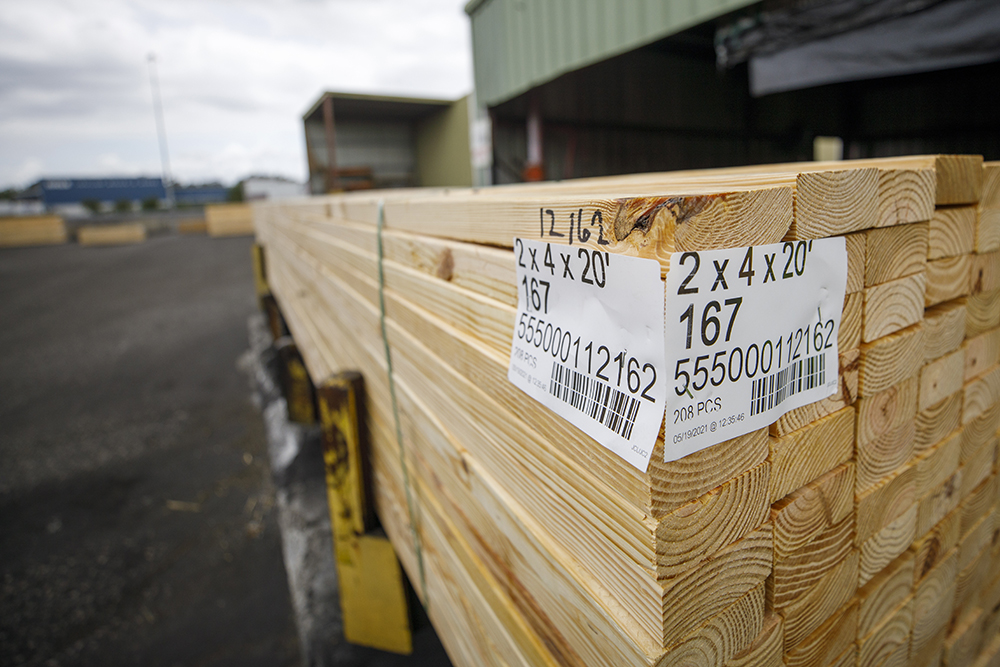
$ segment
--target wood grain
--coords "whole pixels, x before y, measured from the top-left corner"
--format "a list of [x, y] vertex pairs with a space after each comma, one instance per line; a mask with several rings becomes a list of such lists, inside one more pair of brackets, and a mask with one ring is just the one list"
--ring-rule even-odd
[[957, 392], [949, 397], [925, 410], [918, 412], [915, 419], [916, 425], [916, 432], [914, 446], [914, 452], [919, 454], [939, 442], [961, 426], [962, 398], [962, 392]]
[[871, 396], [915, 375], [922, 365], [923, 355], [923, 324], [919, 323], [870, 343], [862, 344], [859, 362], [859, 397]]
[[919, 587], [925, 578], [941, 563], [948, 557], [952, 555], [958, 544], [960, 529], [960, 512], [956, 509], [946, 515], [925, 534], [917, 538], [911, 546], [909, 552], [914, 556], [913, 587]]
[[959, 348], [965, 337], [966, 306], [964, 300], [959, 299], [932, 307], [925, 310], [923, 323], [924, 335], [924, 359], [925, 363], [940, 357]]
[[860, 639], [868, 636], [888, 617], [911, 596], [913, 589], [915, 558], [913, 553], [905, 552], [857, 591], [857, 598], [859, 606], [858, 629], [857, 635]]
[[893, 561], [897, 557], [907, 550], [912, 543], [916, 534], [918, 506], [915, 502], [910, 508], [863, 543], [860, 548], [861, 552], [861, 557], [859, 569], [859, 586], [862, 586]]
[[913, 623], [914, 599], [911, 594], [866, 636], [859, 635], [859, 642], [858, 667], [877, 667], [883, 664], [900, 648], [908, 650], [911, 631]]
[[910, 224], [874, 229], [865, 232], [865, 288], [895, 280], [924, 271], [927, 262], [928, 254], [929, 222], [919, 222]]
[[876, 394], [859, 399], [856, 405], [855, 454], [857, 465], [856, 489], [859, 494], [875, 485], [901, 466], [912, 456], [916, 433], [915, 419], [919, 387], [917, 377], [911, 377]]
[[845, 288], [845, 294], [852, 294], [863, 291], [864, 285], [866, 242], [865, 232], [855, 232], [844, 236], [848, 259], [847, 281]]
[[769, 437], [771, 471], [769, 496], [773, 503], [851, 458], [853, 453], [854, 408], [848, 407], [798, 430], [779, 437]]
[[854, 510], [854, 464], [849, 462], [839, 466], [773, 504], [770, 513], [774, 534], [774, 551], [776, 559], [787, 557], [805, 546], [819, 535], [848, 517]]
[[768, 581], [767, 594], [770, 607], [774, 609], [781, 609], [799, 599], [818, 584], [823, 577], [840, 563], [845, 560], [854, 548], [854, 516], [849, 514], [844, 520], [825, 530], [804, 546], [787, 556], [775, 557], [773, 575]]
[[965, 330], [967, 338], [974, 337], [1000, 326], [1000, 289], [990, 292], [985, 292], [968, 297], [966, 301], [966, 323]]
[[916, 469], [916, 493], [918, 498], [922, 498], [945, 482], [959, 467], [964, 432], [960, 429], [956, 429], [938, 443], [928, 448], [915, 457], [913, 462]]
[[978, 210], [977, 215], [974, 248], [975, 252], [991, 252], [1000, 249], [1000, 207], [993, 208], [982, 208]]
[[988, 331], [966, 340], [963, 345], [965, 352], [964, 362], [965, 366], [963, 377], [967, 381], [982, 375], [990, 368], [1000, 362], [1000, 328]]
[[878, 485], [857, 496], [856, 501], [856, 530], [855, 543], [861, 545], [914, 506], [918, 499], [916, 491], [917, 469], [915, 465], [909, 465], [904, 467]]
[[956, 472], [943, 483], [919, 500], [918, 521], [915, 535], [923, 535], [930, 531], [937, 524], [958, 507], [962, 497], [961, 492], [963, 471], [960, 467]]
[[851, 649], [856, 636], [858, 608], [858, 604], [853, 601], [840, 610], [795, 647], [785, 652], [784, 661], [786, 667], [817, 667], [830, 664]]
[[932, 260], [972, 253], [975, 248], [975, 238], [977, 214], [977, 207], [972, 205], [937, 208], [929, 223], [928, 242], [928, 259]]
[[927, 574], [915, 589], [914, 623], [911, 644], [911, 654], [916, 655], [931, 649], [938, 640], [938, 636], [946, 633], [952, 610], [956, 590], [957, 566], [957, 549], [953, 549]]
[[926, 364], [921, 369], [919, 379], [920, 383], [918, 405], [918, 410], [924, 410], [958, 391], [962, 390], [965, 377], [965, 349], [959, 349], [936, 360]]
[[969, 281], [971, 294], [979, 294], [985, 292], [989, 292], [1000, 289], [1000, 250], [994, 252], [970, 255], [970, 276]]
[[720, 667], [731, 664], [734, 655], [750, 646], [763, 629], [765, 617], [764, 585], [760, 584], [710, 620], [668, 652], [657, 663], [657, 667]]
[[814, 586], [790, 603], [775, 609], [784, 617], [784, 642], [785, 650], [791, 650], [818, 628], [832, 615], [852, 598], [857, 588], [858, 576], [859, 554], [855, 548], [844, 559], [832, 567]]
[[971, 255], [960, 255], [952, 257], [928, 261], [926, 268], [925, 305], [928, 307], [968, 295], [972, 291], [969, 279], [971, 268]]
[[782, 667], [783, 637], [783, 622], [781, 616], [772, 612], [766, 612], [760, 633], [749, 646], [725, 663], [725, 667]]
[[981, 608], [975, 607], [959, 618], [945, 640], [943, 648], [943, 662], [949, 667], [970, 667], [978, 652], [982, 636], [983, 624], [985, 617]]
[[923, 317], [926, 285], [926, 277], [923, 271], [913, 275], [870, 287], [865, 287], [864, 294], [862, 341], [868, 343], [921, 321]]

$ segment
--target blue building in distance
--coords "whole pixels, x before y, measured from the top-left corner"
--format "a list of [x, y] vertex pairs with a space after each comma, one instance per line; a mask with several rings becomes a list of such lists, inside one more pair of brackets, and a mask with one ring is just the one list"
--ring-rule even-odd
[[[118, 208], [125, 201], [130, 209], [139, 209], [144, 201], [156, 200], [158, 207], [167, 203], [167, 193], [161, 177], [136, 177], [132, 178], [46, 178], [37, 182], [21, 195], [21, 199], [39, 201], [45, 210], [71, 214], [86, 214], [89, 209], [108, 211]], [[219, 183], [193, 186], [174, 186], [174, 202], [179, 205], [200, 205], [227, 200], [228, 190]]]
[[38, 199], [49, 210], [77, 205], [92, 201], [100, 203], [103, 207], [110, 208], [123, 201], [139, 204], [144, 201], [151, 199], [163, 202], [166, 198], [166, 191], [161, 178], [67, 178], [65, 179], [42, 179], [29, 188], [25, 198]]

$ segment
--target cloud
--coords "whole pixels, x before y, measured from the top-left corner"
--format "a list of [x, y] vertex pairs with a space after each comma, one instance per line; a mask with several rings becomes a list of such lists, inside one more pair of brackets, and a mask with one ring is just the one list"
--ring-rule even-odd
[[301, 179], [306, 175], [300, 116], [324, 90], [456, 98], [472, 89], [470, 36], [461, 0], [296, 0], [280, 3], [258, 0], [161, 3], [150, 0], [35, 0], [30, 3], [7, 3], [0, 17], [0, 177], [0, 182], [20, 185], [40, 172], [23, 165], [44, 165], [45, 174], [108, 173], [115, 169], [158, 174], [159, 160], [146, 57], [156, 52], [173, 174], [183, 181], [222, 179], [231, 182], [253, 171], [283, 174]]

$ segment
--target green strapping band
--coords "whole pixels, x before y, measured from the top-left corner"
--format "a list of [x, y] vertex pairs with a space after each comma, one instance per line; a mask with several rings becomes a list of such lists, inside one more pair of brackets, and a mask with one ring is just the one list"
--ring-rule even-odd
[[397, 441], [412, 535], [419, 571], [420, 587], [424, 594], [424, 607], [429, 609], [429, 594], [427, 588], [424, 562], [420, 537], [417, 527], [415, 507], [412, 494], [404, 447], [395, 386], [391, 352], [387, 334], [385, 301], [384, 294], [383, 240], [384, 212], [384, 202], [381, 198], [378, 202], [377, 236], [380, 323], [387, 366], [389, 386]]

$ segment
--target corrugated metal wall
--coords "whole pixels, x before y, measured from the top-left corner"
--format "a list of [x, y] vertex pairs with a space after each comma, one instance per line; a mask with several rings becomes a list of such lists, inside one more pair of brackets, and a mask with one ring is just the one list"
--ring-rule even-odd
[[493, 106], [564, 73], [627, 51], [753, 3], [757, 0], [484, 0], [469, 3], [466, 9], [471, 16], [476, 90], [479, 104]]

